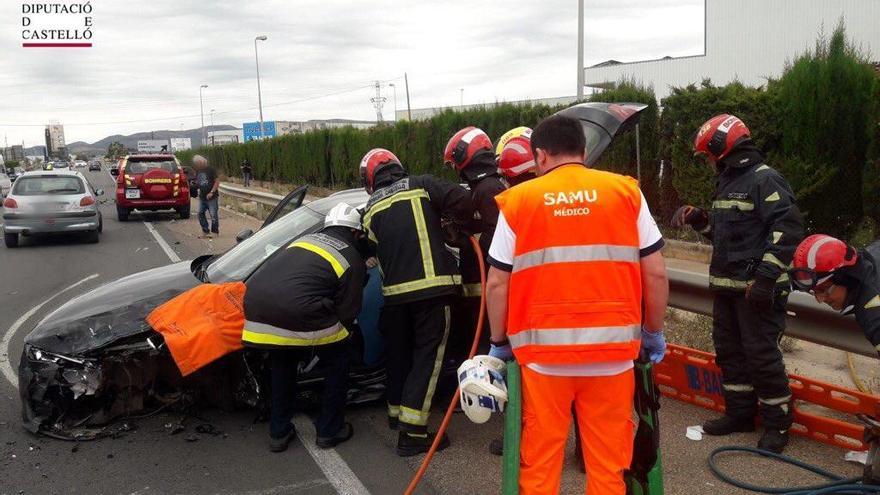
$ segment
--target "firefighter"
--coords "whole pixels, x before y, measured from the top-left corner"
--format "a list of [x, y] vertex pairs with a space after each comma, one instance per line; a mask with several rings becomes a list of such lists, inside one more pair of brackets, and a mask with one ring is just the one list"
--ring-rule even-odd
[[[442, 365], [450, 330], [451, 300], [460, 290], [461, 278], [454, 258], [445, 246], [441, 219], [445, 218], [453, 225], [465, 228], [472, 218], [468, 193], [463, 187], [428, 175], [409, 176], [398, 158], [388, 150], [376, 148], [368, 152], [361, 161], [360, 172], [366, 190], [371, 196], [365, 208], [363, 222], [372, 248], [376, 253], [383, 278], [384, 305], [381, 311], [379, 326], [386, 345], [387, 391], [389, 427], [399, 430], [397, 452], [401, 456], [411, 456], [427, 452], [435, 436], [427, 431], [430, 407]], [[443, 438], [440, 448], [448, 446], [448, 438]]]
[[791, 274], [792, 286], [796, 289], [808, 292], [814, 296], [818, 302], [823, 303], [844, 314], [854, 314], [857, 322], [872, 345], [880, 354], [880, 265], [880, 242], [876, 242], [865, 249], [857, 250], [838, 239], [827, 235], [817, 234], [808, 237], [800, 244], [795, 252]]
[[490, 356], [509, 360], [513, 355], [522, 367], [522, 428], [520, 478], [520, 494], [559, 494], [564, 449], [572, 418], [572, 403], [576, 410], [587, 473], [587, 494], [625, 494], [623, 472], [630, 466], [634, 431], [632, 417], [634, 386], [633, 363], [641, 349], [654, 363], [663, 359], [666, 346], [661, 327], [668, 297], [668, 284], [662, 254], [663, 240], [635, 179], [584, 167], [586, 141], [579, 120], [557, 114], [542, 121], [532, 133], [531, 142], [539, 177], [507, 190], [496, 198], [501, 212], [489, 255], [488, 309], [492, 332]]
[[678, 209], [672, 220], [673, 226], [689, 225], [712, 241], [713, 252], [710, 264], [710, 286], [715, 293], [713, 307], [713, 341], [722, 375], [722, 390], [726, 406], [724, 416], [704, 422], [703, 429], [709, 435], [724, 435], [755, 430], [754, 418], [759, 406], [764, 432], [757, 447], [780, 453], [788, 443], [788, 431], [792, 423], [791, 393], [781, 351], [778, 344], [785, 328], [786, 306], [789, 283], [788, 268], [797, 245], [803, 236], [803, 221], [790, 187], [782, 175], [765, 163], [764, 157], [753, 143], [747, 126], [736, 116], [724, 114], [712, 118], [702, 125], [694, 140], [695, 154], [705, 157], [716, 170], [716, 186], [710, 211], [686, 205]]
[[271, 380], [270, 451], [283, 452], [296, 435], [292, 422], [298, 365], [316, 355], [324, 375], [324, 389], [320, 413], [315, 422], [317, 446], [321, 448], [330, 448], [353, 437], [353, 427], [345, 421], [344, 409], [347, 392], [347, 378], [351, 352], [349, 335], [361, 307], [363, 288], [366, 282], [366, 269], [364, 258], [366, 243], [362, 229], [360, 212], [346, 203], [341, 203], [328, 212], [321, 232], [301, 237], [276, 253], [248, 279], [244, 301], [245, 323], [242, 339], [245, 346], [270, 349]]
[[[488, 249], [493, 237], [498, 215], [498, 209], [494, 197], [507, 188], [500, 176], [494, 156], [492, 144], [487, 134], [478, 128], [470, 126], [456, 132], [446, 144], [443, 157], [444, 164], [457, 172], [461, 180], [466, 183], [470, 191], [470, 207], [473, 213], [473, 221], [467, 230], [480, 235], [478, 241], [484, 260], [488, 254]], [[476, 323], [479, 313], [482, 292], [480, 267], [473, 248], [468, 239], [453, 239], [454, 244], [459, 247], [460, 269], [462, 277], [462, 293], [465, 299], [459, 306], [467, 324], [463, 327], [472, 328]], [[470, 345], [470, 337], [464, 332], [459, 332], [453, 335], [451, 346], [457, 360], [456, 367], [466, 358]], [[488, 350], [488, 342], [484, 342], [484, 349]]]
[[510, 130], [501, 137], [496, 147], [496, 159], [498, 168], [502, 174], [505, 181], [511, 186], [536, 178], [534, 156], [531, 149], [530, 142], [532, 129], [522, 126]]

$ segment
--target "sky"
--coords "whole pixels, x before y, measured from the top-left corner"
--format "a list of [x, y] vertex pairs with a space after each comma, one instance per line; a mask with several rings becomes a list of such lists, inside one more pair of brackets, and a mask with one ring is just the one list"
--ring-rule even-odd
[[[369, 99], [375, 95], [374, 81], [381, 81], [385, 120], [393, 120], [396, 92], [398, 109], [406, 109], [403, 73], [408, 73], [412, 108], [469, 104], [572, 95], [576, 94], [577, 0], [394, 1], [282, 0], [92, 0], [92, 48], [22, 48], [22, 4], [35, 4], [35, 0], [1, 0], [0, 5], [0, 139], [29, 146], [43, 144], [44, 125], [52, 120], [64, 124], [67, 142], [97, 140], [109, 135], [164, 129], [198, 128], [201, 124], [199, 85], [209, 85], [203, 92], [205, 124], [210, 125], [211, 110], [216, 125], [258, 120], [254, 36], [266, 35], [268, 40], [258, 45], [264, 120], [301, 120], [331, 118], [375, 120], [376, 112]], [[625, 61], [698, 54], [703, 52], [703, 0], [585, 0], [585, 66], [611, 59]], [[77, 29], [83, 15], [32, 16], [32, 28], [48, 25]]]

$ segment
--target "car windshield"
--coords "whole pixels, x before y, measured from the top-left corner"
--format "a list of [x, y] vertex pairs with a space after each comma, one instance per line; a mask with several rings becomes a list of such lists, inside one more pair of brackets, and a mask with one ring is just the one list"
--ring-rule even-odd
[[15, 181], [13, 191], [13, 195], [24, 196], [49, 195], [57, 194], [61, 195], [68, 194], [83, 194], [85, 191], [83, 182], [78, 177], [68, 176], [35, 176], [33, 177], [23, 177]]
[[608, 134], [605, 130], [591, 122], [586, 121], [582, 121], [582, 124], [586, 141], [587, 157], [592, 156], [597, 146], [601, 143], [602, 137]]
[[130, 159], [127, 163], [126, 168], [126, 173], [133, 174], [142, 174], [151, 169], [161, 169], [172, 173], [176, 171], [176, 163], [172, 160], [146, 161], [135, 161]]
[[214, 283], [237, 280], [244, 280], [266, 259], [281, 247], [287, 244], [293, 239], [305, 234], [318, 231], [324, 217], [307, 207], [301, 207], [296, 210], [282, 217], [260, 230], [251, 237], [241, 242], [209, 265], [206, 272], [208, 280]]

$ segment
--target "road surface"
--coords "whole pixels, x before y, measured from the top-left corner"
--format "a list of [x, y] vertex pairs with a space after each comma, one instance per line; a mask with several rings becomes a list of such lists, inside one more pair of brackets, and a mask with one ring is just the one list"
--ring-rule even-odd
[[[221, 494], [310, 494], [348, 493], [401, 494], [422, 458], [400, 459], [393, 453], [397, 434], [387, 429], [382, 404], [357, 408], [348, 415], [355, 428], [355, 438], [331, 451], [318, 451], [296, 441], [286, 453], [272, 454], [267, 451], [267, 424], [254, 422], [253, 412], [226, 413], [216, 410], [206, 411], [201, 418], [186, 418], [170, 413], [129, 422], [133, 429], [116, 437], [90, 442], [74, 443], [34, 436], [20, 428], [18, 391], [4, 376], [0, 376], [0, 494], [36, 493]], [[103, 205], [104, 231], [100, 244], [87, 244], [74, 237], [27, 240], [17, 249], [0, 248], [0, 366], [14, 376], [24, 336], [45, 315], [66, 300], [116, 278], [166, 264], [176, 257], [184, 259], [229, 248], [238, 229], [259, 227], [257, 222], [222, 211], [221, 238], [210, 241], [196, 239], [199, 229], [195, 216], [185, 222], [170, 214], [132, 215], [130, 222], [120, 223], [116, 220], [111, 177], [104, 172], [84, 172], [95, 185], [108, 191]], [[489, 454], [486, 446], [501, 430], [501, 420], [495, 417], [487, 425], [473, 425], [462, 414], [454, 417], [450, 431], [453, 446], [436, 457], [420, 494], [497, 494], [500, 486], [500, 459]], [[661, 413], [664, 468], [667, 494], [743, 493], [722, 485], [707, 471], [705, 457], [712, 448], [730, 443], [755, 444], [756, 433], [696, 442], [685, 439], [685, 428], [711, 417], [709, 411], [664, 399]], [[754, 483], [795, 484], [812, 480], [800, 473], [752, 460], [739, 459], [724, 464], [739, 476]], [[842, 461], [844, 451], [796, 438], [789, 453], [845, 475], [856, 475], [859, 469]], [[564, 477], [564, 493], [583, 493], [583, 476], [576, 467], [569, 444]], [[166, 425], [183, 419], [187, 429], [183, 434], [171, 435]], [[220, 434], [197, 433], [195, 428], [204, 422], [214, 426]], [[301, 416], [299, 432], [313, 433]]]

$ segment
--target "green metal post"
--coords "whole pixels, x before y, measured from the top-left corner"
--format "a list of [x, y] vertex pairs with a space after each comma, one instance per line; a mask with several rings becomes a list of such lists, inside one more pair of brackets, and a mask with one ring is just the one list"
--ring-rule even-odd
[[659, 403], [659, 392], [654, 384], [653, 373], [653, 366], [650, 362], [640, 361], [635, 361], [635, 389], [634, 406], [639, 417], [640, 425], [634, 447], [634, 458], [633, 469], [625, 471], [625, 480], [627, 487], [627, 495], [664, 495], [661, 456], [659, 445], [659, 419], [658, 415]]
[[506, 379], [508, 391], [508, 400], [505, 412], [504, 445], [502, 472], [502, 495], [519, 495], [519, 487], [520, 450], [522, 417], [521, 386], [521, 374], [519, 365], [514, 360], [507, 363], [507, 374]]

